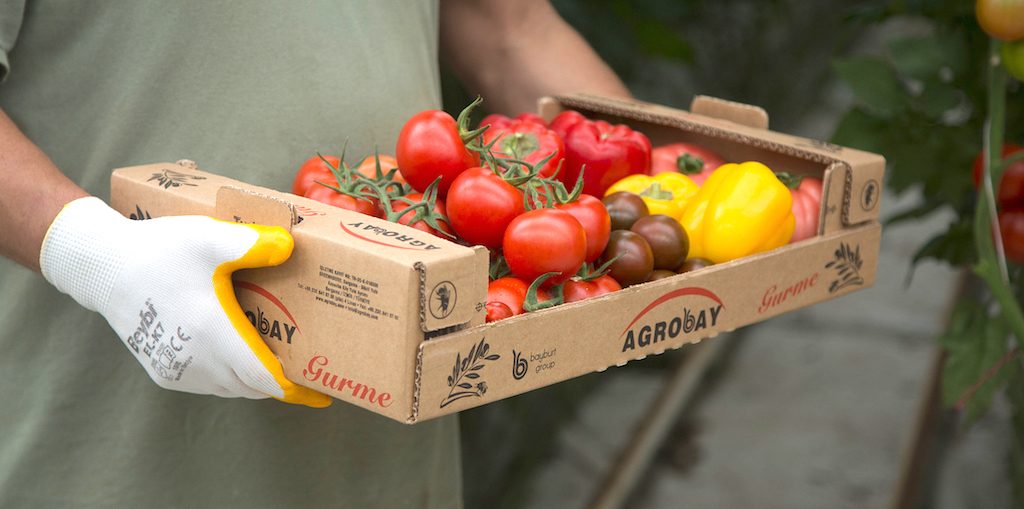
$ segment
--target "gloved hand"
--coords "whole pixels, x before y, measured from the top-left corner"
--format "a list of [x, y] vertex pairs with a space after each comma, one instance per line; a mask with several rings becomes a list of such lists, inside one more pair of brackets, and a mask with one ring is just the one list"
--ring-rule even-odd
[[230, 276], [234, 270], [277, 265], [289, 258], [293, 247], [292, 236], [282, 228], [224, 222], [201, 216], [177, 216], [135, 222], [122, 216], [97, 198], [89, 197], [71, 201], [54, 220], [45, 236], [40, 255], [41, 272], [50, 283], [88, 309], [101, 313], [158, 386], [183, 392], [255, 399], [273, 397], [286, 402], [318, 407], [329, 406], [330, 397], [286, 380], [280, 364], [244, 314], [235, 296]]

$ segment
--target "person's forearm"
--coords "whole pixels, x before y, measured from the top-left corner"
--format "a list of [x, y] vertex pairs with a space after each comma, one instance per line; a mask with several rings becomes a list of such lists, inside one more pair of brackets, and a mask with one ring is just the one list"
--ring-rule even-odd
[[508, 114], [535, 110], [537, 100], [540, 96], [574, 92], [586, 92], [615, 96], [630, 96], [629, 92], [622, 82], [577, 32], [564, 21], [546, 0], [508, 2], [499, 0], [443, 0], [441, 4], [441, 50], [447, 64], [472, 93], [483, 95], [488, 110]]
[[89, 195], [60, 172], [49, 158], [25, 136], [4, 112], [0, 109], [0, 232], [0, 254], [36, 271], [39, 271], [39, 253], [43, 238], [54, 218], [67, 202]]

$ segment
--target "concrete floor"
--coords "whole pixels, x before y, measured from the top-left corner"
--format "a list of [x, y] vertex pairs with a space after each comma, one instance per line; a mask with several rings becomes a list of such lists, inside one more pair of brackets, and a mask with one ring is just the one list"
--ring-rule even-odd
[[[877, 281], [873, 288], [785, 315], [747, 329], [724, 369], [704, 390], [698, 401], [681, 420], [627, 506], [642, 509], [748, 507], [771, 508], [878, 508], [889, 507], [930, 364], [957, 276], [950, 268], [929, 262], [919, 266], [909, 287], [905, 283], [912, 252], [946, 223], [942, 217], [928, 222], [885, 229]], [[584, 508], [667, 376], [662, 372], [627, 367], [612, 371], [584, 405], [576, 420], [559, 435], [559, 454], [534, 478], [527, 507]], [[988, 434], [975, 446], [965, 446], [946, 455], [953, 462], [939, 497], [958, 502], [937, 507], [994, 507], [985, 487], [999, 483], [1004, 471], [998, 465], [978, 470], [986, 451], [998, 447], [1000, 434]], [[975, 484], [958, 481], [955, 474], [973, 468]], [[889, 210], [899, 207], [890, 196], [882, 206]]]

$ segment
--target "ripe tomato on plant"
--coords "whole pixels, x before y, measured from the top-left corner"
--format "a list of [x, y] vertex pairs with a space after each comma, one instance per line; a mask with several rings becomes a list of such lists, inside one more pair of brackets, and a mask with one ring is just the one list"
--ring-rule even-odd
[[506, 229], [513, 219], [525, 212], [522, 192], [489, 169], [479, 167], [466, 170], [454, 180], [449, 190], [446, 203], [452, 228], [462, 238], [472, 244], [482, 245], [491, 249], [497, 249], [501, 247]]
[[[1000, 207], [1009, 207], [1024, 206], [1024, 160], [1019, 160], [1005, 168], [997, 190], [997, 202]], [[979, 153], [973, 164], [973, 178], [976, 186], [980, 185], [982, 177], [984, 163], [983, 158], [984, 154]], [[1010, 142], [1004, 144], [1001, 154], [1003, 158], [1017, 153], [1024, 152], [1024, 147]]]
[[651, 159], [651, 175], [669, 172], [678, 172], [688, 176], [695, 183], [699, 186], [708, 178], [713, 171], [726, 162], [723, 158], [713, 151], [696, 144], [679, 142], [657, 147], [652, 150]]
[[328, 155], [322, 157], [318, 155], [306, 160], [301, 166], [294, 178], [292, 188], [292, 194], [299, 196], [306, 196], [306, 193], [317, 181], [329, 184], [336, 184], [336, 180], [329, 165], [336, 167], [340, 167], [341, 163], [340, 158]]
[[306, 192], [305, 197], [312, 199], [319, 202], [348, 210], [351, 210], [375, 217], [383, 217], [383, 212], [379, 204], [379, 201], [373, 198], [354, 196], [350, 194], [340, 192], [327, 186], [318, 184], [315, 184]]
[[544, 163], [539, 169], [539, 174], [544, 177], [549, 177], [555, 174], [562, 163], [564, 155], [564, 144], [560, 136], [545, 126], [542, 120], [538, 123], [539, 115], [523, 114], [528, 115], [522, 119], [512, 119], [499, 115], [490, 115], [479, 125], [491, 127], [483, 134], [484, 145], [490, 146], [494, 157], [523, 161], [535, 167], [543, 161]]
[[603, 295], [621, 290], [621, 285], [613, 278], [606, 274], [590, 281], [576, 278], [570, 279], [564, 283], [563, 290], [563, 298], [566, 303], [578, 301]]
[[545, 208], [529, 211], [515, 218], [506, 229], [503, 241], [503, 253], [510, 270], [521, 278], [531, 281], [544, 274], [551, 272], [558, 273], [548, 280], [548, 284], [557, 284], [576, 274], [584, 263], [587, 247], [586, 233], [579, 221], [569, 213], [562, 210]]
[[395, 152], [399, 170], [406, 181], [417, 191], [424, 192], [439, 176], [438, 196], [444, 199], [451, 184], [459, 174], [469, 168], [479, 166], [479, 155], [466, 146], [480, 136], [484, 130], [468, 131], [468, 123], [473, 109], [482, 102], [479, 98], [460, 113], [458, 120], [441, 110], [428, 110], [416, 114], [404, 124], [399, 134]]
[[1016, 208], [1001, 211], [998, 215], [1002, 240], [1005, 253], [1008, 260], [1018, 264], [1024, 264], [1024, 208]]
[[651, 162], [651, 143], [645, 135], [624, 125], [613, 125], [604, 121], [590, 121], [575, 112], [563, 112], [552, 121], [553, 130], [564, 129], [565, 163], [559, 178], [566, 186], [572, 187], [579, 177], [582, 169], [584, 176], [583, 193], [595, 196], [603, 196], [606, 189], [614, 183], [631, 174], [649, 173]]
[[[489, 283], [487, 291], [487, 307], [494, 303], [498, 303], [502, 304], [508, 308], [512, 315], [518, 315], [524, 312], [524, 305], [530, 284], [522, 279], [515, 277], [510, 276], [497, 279]], [[537, 289], [537, 301], [544, 302], [551, 298], [548, 292], [543, 289]], [[490, 311], [488, 308], [488, 314], [490, 317]]]
[[577, 200], [556, 206], [556, 208], [567, 212], [577, 219], [585, 231], [587, 244], [585, 257], [585, 261], [592, 262], [598, 258], [604, 250], [607, 244], [611, 230], [611, 219], [603, 202], [593, 196], [582, 193]]
[[1024, 38], [1024, 0], [976, 0], [975, 13], [979, 24], [984, 31], [992, 37], [1005, 41], [1013, 41]]

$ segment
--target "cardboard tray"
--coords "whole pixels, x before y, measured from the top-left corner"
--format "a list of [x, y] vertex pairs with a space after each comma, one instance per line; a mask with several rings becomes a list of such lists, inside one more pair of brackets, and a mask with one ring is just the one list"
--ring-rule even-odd
[[485, 249], [461, 246], [410, 228], [198, 170], [192, 162], [164, 163], [115, 170], [112, 176], [111, 206], [135, 219], [180, 214], [202, 214], [233, 221], [279, 225], [290, 229], [297, 243], [292, 257], [280, 267], [242, 271], [235, 275], [236, 294], [245, 312], [281, 361], [287, 376], [296, 382], [399, 421], [410, 424], [484, 404], [671, 349], [873, 285], [881, 232], [878, 216], [885, 161], [881, 156], [767, 130], [767, 115], [759, 108], [698, 96], [688, 112], [641, 102], [582, 95], [542, 99], [539, 112], [549, 119], [564, 107], [579, 110], [588, 116], [627, 124], [646, 133], [655, 145], [676, 141], [696, 142], [718, 151], [730, 161], [759, 160], [776, 170], [824, 178], [819, 236], [764, 253], [598, 297], [484, 325], [488, 257]]

